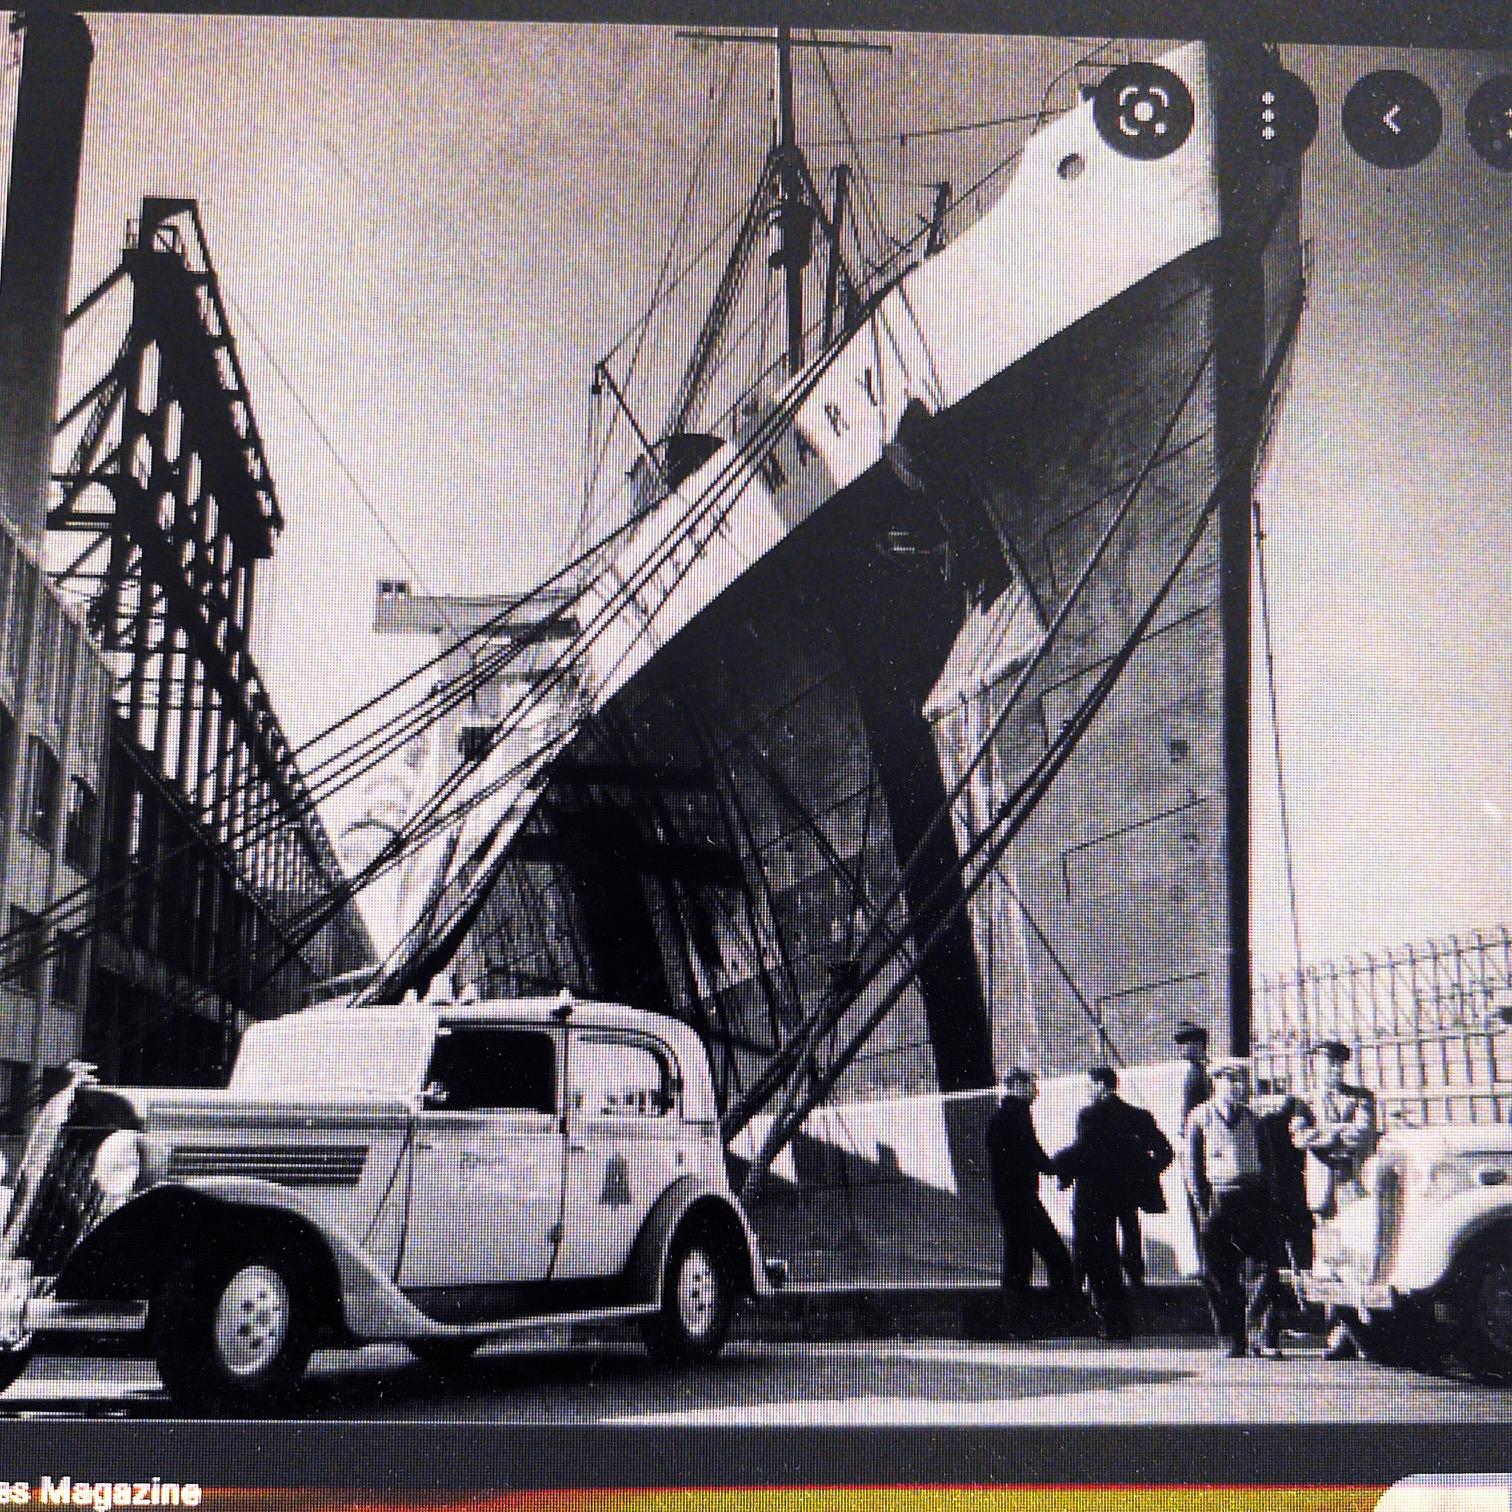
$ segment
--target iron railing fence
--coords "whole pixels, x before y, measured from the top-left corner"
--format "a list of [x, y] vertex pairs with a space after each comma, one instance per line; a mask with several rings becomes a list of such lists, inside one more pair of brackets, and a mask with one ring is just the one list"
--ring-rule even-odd
[[1299, 1091], [1308, 1084], [1307, 1049], [1319, 1039], [1338, 1038], [1354, 1050], [1349, 1077], [1376, 1091], [1385, 1120], [1400, 1123], [1500, 1123], [1512, 1118], [1512, 1031], [1502, 1014], [1512, 1015], [1512, 933], [1505, 926], [1305, 967], [1299, 973], [1260, 976], [1255, 983], [1252, 1016], [1252, 1043], [1257, 1076]]

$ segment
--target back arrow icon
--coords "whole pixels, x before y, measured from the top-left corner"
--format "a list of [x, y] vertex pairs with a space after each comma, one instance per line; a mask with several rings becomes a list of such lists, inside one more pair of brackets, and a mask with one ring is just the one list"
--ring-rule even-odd
[[1395, 118], [1400, 114], [1402, 108], [1401, 104], [1395, 104], [1383, 117], [1383, 123], [1395, 134], [1401, 134], [1403, 128], [1398, 125]]

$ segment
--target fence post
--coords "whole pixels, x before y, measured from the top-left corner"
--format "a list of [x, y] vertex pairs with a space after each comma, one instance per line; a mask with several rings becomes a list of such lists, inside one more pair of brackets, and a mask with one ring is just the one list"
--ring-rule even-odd
[[[1412, 1033], [1410, 1037], [1413, 1049], [1414, 1064], [1413, 1086], [1420, 1091], [1427, 1083], [1427, 1061], [1422, 1029], [1424, 1009], [1424, 995], [1420, 988], [1421, 976], [1417, 951], [1410, 943], [1406, 948], [1406, 960], [1408, 968], [1409, 995], [1412, 1006]], [[1418, 1098], [1418, 1111], [1421, 1118], [1426, 1122], [1428, 1109], [1426, 1099]]]
[[[1501, 986], [1504, 992], [1512, 985], [1512, 940], [1505, 925], [1500, 928], [1500, 941], [1503, 965]], [[1489, 1073], [1492, 1085], [1497, 1086], [1500, 1081], [1500, 1073], [1496, 1030], [1488, 1023], [1488, 1051]], [[1494, 1118], [1499, 1123], [1507, 1112], [1507, 1101], [1499, 1096], [1494, 1099]]]
[[1378, 988], [1379, 965], [1373, 953], [1367, 950], [1364, 954], [1370, 1014], [1370, 1041], [1374, 1059], [1375, 1087], [1385, 1090], [1386, 1079], [1384, 1038], [1381, 1024]]

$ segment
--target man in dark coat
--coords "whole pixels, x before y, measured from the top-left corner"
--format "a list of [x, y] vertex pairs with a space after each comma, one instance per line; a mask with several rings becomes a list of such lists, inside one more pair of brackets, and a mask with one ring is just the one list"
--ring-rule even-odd
[[[1209, 1037], [1206, 1029], [1190, 1020], [1181, 1020], [1171, 1036], [1179, 1054], [1187, 1063], [1182, 1089], [1181, 1132], [1184, 1139], [1187, 1122], [1192, 1112], [1210, 1099], [1213, 1087], [1208, 1068]], [[1189, 1192], [1185, 1191], [1185, 1198], [1194, 1241], [1200, 1257], [1202, 1217]]]
[[1273, 1181], [1273, 1193], [1281, 1224], [1281, 1236], [1291, 1270], [1308, 1271], [1313, 1263], [1313, 1216], [1309, 1208], [1305, 1175], [1305, 1153], [1295, 1145], [1291, 1129], [1300, 1121], [1310, 1121], [1309, 1106], [1299, 1097], [1273, 1085], [1260, 1082], [1255, 1107]]
[[1002, 1286], [1012, 1299], [1023, 1301], [1030, 1293], [1034, 1257], [1037, 1252], [1044, 1263], [1052, 1296], [1067, 1303], [1076, 1297], [1071, 1257], [1039, 1197], [1040, 1175], [1055, 1172], [1036, 1134], [1030, 1109], [1039, 1089], [1032, 1074], [1015, 1066], [1004, 1076], [1004, 1094], [987, 1127], [986, 1144], [995, 1203], [1003, 1228]]
[[1098, 1066], [1089, 1073], [1093, 1099], [1079, 1112], [1074, 1143], [1056, 1157], [1055, 1166], [1062, 1179], [1074, 1180], [1073, 1213], [1073, 1244], [1077, 1265], [1090, 1284], [1101, 1329], [1107, 1339], [1127, 1338], [1131, 1332], [1124, 1274], [1135, 1287], [1143, 1287], [1145, 1271], [1139, 1212], [1165, 1210], [1159, 1177], [1175, 1158], [1172, 1147], [1148, 1111], [1131, 1105], [1117, 1095], [1118, 1074], [1109, 1066]]
[[1208, 1033], [1203, 1027], [1184, 1019], [1178, 1025], [1172, 1037], [1179, 1053], [1189, 1064], [1183, 1081], [1182, 1108], [1183, 1130], [1186, 1119], [1193, 1109], [1208, 1100], [1212, 1092], [1212, 1084], [1208, 1071]]

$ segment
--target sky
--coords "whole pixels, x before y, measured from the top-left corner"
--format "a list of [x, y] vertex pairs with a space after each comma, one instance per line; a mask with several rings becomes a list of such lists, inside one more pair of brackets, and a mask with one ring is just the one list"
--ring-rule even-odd
[[[371, 635], [374, 581], [400, 576], [429, 591], [495, 592], [526, 587], [566, 558], [579, 523], [591, 366], [634, 322], [652, 290], [728, 69], [727, 126], [713, 137], [687, 240], [698, 246], [742, 203], [766, 145], [770, 64], [653, 29], [319, 19], [102, 15], [89, 18], [96, 45], [76, 239], [75, 298], [111, 269], [143, 193], [198, 198], [288, 527], [259, 585], [256, 653], [288, 733], [297, 745], [431, 649]], [[1276, 680], [1304, 954], [1316, 958], [1512, 920], [1512, 713], [1505, 647], [1512, 642], [1508, 249], [1512, 242], [1512, 179], [1481, 164], [1463, 139], [1462, 108], [1477, 81], [1512, 66], [1488, 55], [1287, 49], [1283, 56], [1317, 91], [1323, 122], [1304, 176], [1304, 234], [1312, 240], [1313, 278], [1285, 409], [1263, 480]], [[1064, 39], [889, 36], [890, 53], [834, 53], [832, 68], [868, 162], [884, 210], [900, 225], [928, 209], [933, 179], [969, 183], [1023, 139], [1020, 124], [898, 142], [895, 135], [1021, 113], [1085, 47]], [[1426, 164], [1396, 174], [1368, 167], [1343, 143], [1338, 110], [1351, 81], [1378, 66], [1413, 67], [1445, 101], [1445, 140]], [[1291, 951], [1263, 659], [1256, 657], [1254, 950], [1260, 966], [1287, 966]], [[642, 361], [650, 392], [690, 337], [719, 263], [709, 260], [668, 312]], [[102, 372], [121, 330], [102, 314], [65, 355], [65, 400]], [[822, 145], [842, 134], [806, 58], [799, 71], [800, 138]], [[3, 168], [17, 75], [0, 75]], [[352, 809], [332, 805], [327, 822], [338, 831]], [[839, 151], [815, 145], [819, 167]]]

